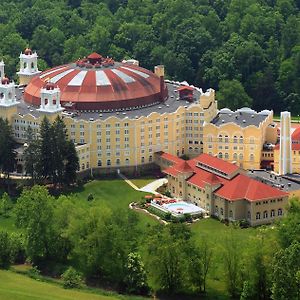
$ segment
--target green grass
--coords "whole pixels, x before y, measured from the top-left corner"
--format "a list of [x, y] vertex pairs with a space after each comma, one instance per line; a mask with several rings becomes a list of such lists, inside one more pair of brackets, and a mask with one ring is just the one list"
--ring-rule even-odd
[[116, 300], [119, 298], [112, 296], [107, 296], [99, 295], [85, 291], [63, 289], [61, 286], [38, 281], [30, 278], [23, 275], [17, 274], [11, 271], [0, 270], [0, 300], [54, 300], [63, 300], [67, 299], [74, 300]]

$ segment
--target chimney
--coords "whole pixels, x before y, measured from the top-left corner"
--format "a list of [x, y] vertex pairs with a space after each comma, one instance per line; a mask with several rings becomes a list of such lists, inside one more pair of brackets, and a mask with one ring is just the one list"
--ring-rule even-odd
[[168, 93], [165, 85], [164, 78], [164, 65], [158, 65], [154, 67], [154, 72], [160, 79], [160, 99], [163, 103], [165, 99], [167, 97], [167, 93]]

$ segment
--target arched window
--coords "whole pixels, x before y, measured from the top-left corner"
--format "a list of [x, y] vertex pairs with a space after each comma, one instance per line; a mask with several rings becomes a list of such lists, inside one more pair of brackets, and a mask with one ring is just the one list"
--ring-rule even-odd
[[145, 157], [141, 157], [141, 162], [144, 163], [145, 161]]
[[227, 135], [225, 135], [225, 143], [228, 143], [229, 141], [229, 139]]
[[125, 164], [128, 165], [129, 165], [129, 159], [127, 157], [125, 160]]
[[107, 166], [110, 166], [111, 164], [111, 160], [109, 158], [107, 161]]
[[31, 69], [34, 69], [35, 67], [34, 62], [32, 62], [31, 65]]
[[239, 141], [239, 143], [243, 143], [244, 141], [243, 140], [243, 136], [240, 136]]
[[218, 156], [221, 160], [223, 158], [223, 154], [220, 152], [219, 152]]
[[89, 169], [89, 162], [86, 163], [86, 168]]
[[102, 161], [100, 160], [98, 160], [98, 167], [101, 167], [102, 165]]
[[273, 217], [275, 217], [275, 210], [273, 209], [272, 208], [270, 216]]
[[261, 217], [260, 212], [257, 212], [256, 215], [256, 220], [260, 219]]
[[197, 146], [196, 148], [195, 146], [194, 151], [198, 153], [199, 152], [199, 148]]
[[184, 148], [182, 148], [182, 152], [181, 150], [182, 156], [184, 153]]
[[266, 211], [264, 211], [263, 216], [264, 219], [268, 218], [268, 212]]
[[82, 170], [86, 169], [85, 168], [85, 164], [83, 162], [82, 164]]
[[49, 104], [48, 103], [48, 99], [46, 97], [45, 99], [44, 102], [45, 100], [45, 105]]
[[239, 155], [239, 160], [242, 161], [243, 159], [243, 154], [241, 152]]
[[237, 153], [234, 153], [233, 156], [233, 160], [237, 161], [236, 160], [238, 159], [238, 157]]
[[218, 138], [219, 142], [223, 143], [221, 142], [223, 142], [223, 138], [222, 135], [219, 135]]
[[116, 165], [120, 165], [120, 159], [118, 157], [116, 160]]
[[151, 154], [149, 157], [149, 162], [152, 162], [153, 158]]
[[234, 136], [233, 141], [234, 143], [238, 143], [238, 139], [237, 136]]
[[229, 159], [229, 154], [228, 153], [224, 153], [226, 154], [224, 155], [225, 159]]
[[281, 208], [279, 208], [278, 211], [278, 216], [282, 216], [283, 214], [283, 212]]
[[250, 154], [250, 161], [253, 162], [254, 160], [254, 154]]

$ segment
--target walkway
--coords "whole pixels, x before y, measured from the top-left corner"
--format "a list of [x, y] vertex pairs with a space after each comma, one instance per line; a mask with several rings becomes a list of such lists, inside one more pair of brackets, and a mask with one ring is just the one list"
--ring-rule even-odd
[[141, 188], [139, 188], [130, 180], [124, 175], [120, 173], [118, 175], [129, 185], [134, 189], [138, 191], [150, 193], [155, 194], [157, 194], [156, 190], [164, 184], [168, 183], [166, 178], [163, 178], [155, 180], [152, 182]]

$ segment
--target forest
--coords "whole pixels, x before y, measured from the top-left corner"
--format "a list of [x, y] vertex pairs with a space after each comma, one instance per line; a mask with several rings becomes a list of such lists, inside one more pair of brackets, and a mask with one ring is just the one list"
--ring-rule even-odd
[[[29, 275], [34, 278], [41, 279], [40, 274], [62, 279], [65, 288], [80, 288], [85, 283], [90, 285], [133, 295], [158, 295], [160, 299], [174, 299], [175, 295], [179, 295], [178, 299], [232, 299], [251, 300], [270, 299], [277, 300], [288, 299], [293, 300], [299, 299], [300, 265], [300, 242], [299, 238], [300, 214], [299, 198], [290, 202], [288, 213], [278, 224], [245, 232], [232, 224], [228, 229], [224, 224], [219, 226], [222, 243], [217, 244], [210, 233], [199, 236], [194, 229], [195, 224], [173, 223], [162, 225], [157, 222], [141, 223], [141, 215], [117, 204], [111, 205], [100, 200], [96, 194], [89, 194], [87, 199], [81, 199], [75, 194], [52, 196], [45, 187], [35, 186], [30, 189], [24, 189], [17, 199], [11, 199], [5, 192], [0, 199], [0, 219], [14, 220], [15, 224], [13, 231], [0, 230], [0, 269], [7, 269], [12, 264], [21, 264], [25, 262], [32, 266]], [[107, 190], [108, 181], [98, 191]], [[127, 187], [125, 182], [117, 187], [122, 190]], [[160, 298], [161, 295], [172, 296], [169, 298]], [[123, 191], [114, 193], [120, 197]], [[129, 198], [134, 195], [135, 191], [131, 191]], [[218, 285], [212, 285], [213, 278]], [[204, 220], [200, 221], [200, 226], [204, 225]], [[211, 224], [220, 221], [210, 220]], [[243, 240], [237, 236], [243, 234]], [[251, 233], [251, 237], [245, 237]]]
[[0, 55], [5, 61], [8, 75], [14, 78], [18, 62], [18, 57], [22, 49], [28, 46], [38, 51], [40, 59], [39, 69], [43, 69], [76, 60], [94, 51], [118, 60], [125, 58], [134, 58], [140, 61], [141, 66], [151, 69], [158, 64], [164, 64], [169, 78], [188, 82], [204, 89], [211, 87], [216, 89], [220, 107], [226, 106], [235, 109], [242, 106], [250, 106], [256, 110], [273, 109], [277, 113], [283, 110], [290, 110], [295, 115], [300, 114], [300, 31], [299, 0], [144, 0], [2, 0], [0, 4], [0, 36], [1, 42]]

